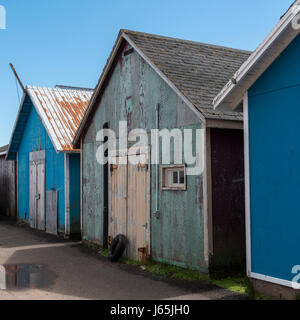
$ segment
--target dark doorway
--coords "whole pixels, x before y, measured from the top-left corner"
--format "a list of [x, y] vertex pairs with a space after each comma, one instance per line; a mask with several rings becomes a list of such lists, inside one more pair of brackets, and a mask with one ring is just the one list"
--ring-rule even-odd
[[246, 259], [245, 218], [245, 202], [244, 179], [244, 153], [243, 130], [215, 129], [211, 129], [211, 152], [212, 214], [213, 248], [213, 255], [211, 261], [211, 271], [219, 273], [245, 273]]

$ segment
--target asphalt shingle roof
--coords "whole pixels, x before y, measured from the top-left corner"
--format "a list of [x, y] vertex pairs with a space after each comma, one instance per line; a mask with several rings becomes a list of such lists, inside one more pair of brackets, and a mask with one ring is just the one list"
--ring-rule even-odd
[[8, 149], [8, 145], [7, 145], [0, 147], [0, 153], [6, 152]]
[[238, 120], [242, 120], [242, 114], [237, 112], [213, 110], [213, 99], [231, 78], [244, 62], [250, 56], [251, 52], [247, 51], [183, 40], [126, 30], [122, 30], [135, 44], [168, 78], [177, 88], [206, 118], [213, 119]]

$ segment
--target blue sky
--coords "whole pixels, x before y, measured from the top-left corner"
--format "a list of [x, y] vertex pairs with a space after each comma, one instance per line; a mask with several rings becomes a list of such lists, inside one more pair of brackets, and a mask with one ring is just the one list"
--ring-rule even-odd
[[24, 85], [53, 86], [59, 84], [94, 88], [96, 84], [118, 34], [119, 29], [123, 28], [197, 41], [250, 50], [254, 50], [278, 21], [280, 17], [288, 8], [293, 0], [253, 0], [249, 1], [233, 0], [215, 0], [211, 1], [203, 0], [129, 0], [125, 1], [83, 0], [0, 0], [0, 4], [6, 7], [7, 29], [0, 32], [0, 146], [8, 143], [17, 113], [19, 105], [15, 79], [8, 65], [11, 61], [17, 70]]

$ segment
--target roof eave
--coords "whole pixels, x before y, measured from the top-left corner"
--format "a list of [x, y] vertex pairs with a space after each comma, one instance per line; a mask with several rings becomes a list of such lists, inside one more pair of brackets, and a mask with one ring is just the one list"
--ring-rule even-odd
[[261, 75], [290, 43], [298, 35], [300, 31], [293, 28], [291, 24], [293, 20], [298, 13], [295, 9], [295, 6], [299, 6], [300, 0], [297, 0], [290, 8], [260, 45], [250, 56], [215, 98], [213, 102], [214, 109], [229, 111], [236, 109], [241, 102], [244, 94]]

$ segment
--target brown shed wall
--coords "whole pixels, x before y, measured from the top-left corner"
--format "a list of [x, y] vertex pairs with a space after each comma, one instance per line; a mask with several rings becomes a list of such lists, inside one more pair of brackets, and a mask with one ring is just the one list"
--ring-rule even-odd
[[16, 199], [17, 195], [16, 188], [16, 161], [5, 161], [5, 155], [2, 156], [0, 156], [0, 215], [12, 217], [16, 217]]

